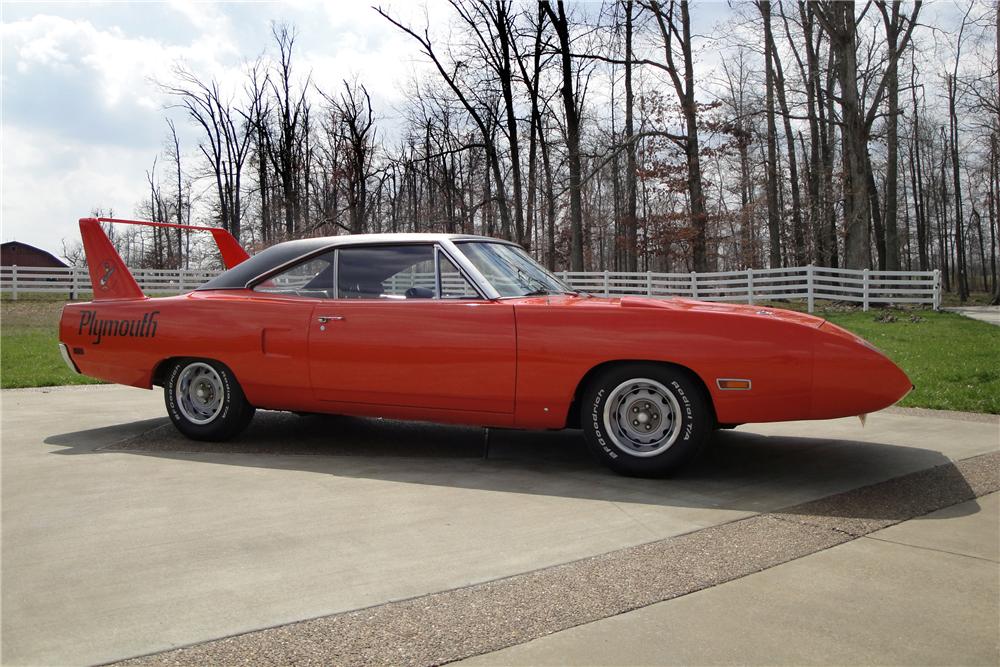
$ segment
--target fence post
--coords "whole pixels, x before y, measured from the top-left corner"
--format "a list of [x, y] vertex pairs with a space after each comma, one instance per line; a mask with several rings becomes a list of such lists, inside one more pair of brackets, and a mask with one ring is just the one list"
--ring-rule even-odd
[[78, 267], [71, 267], [71, 281], [70, 300], [72, 301], [77, 299], [78, 293]]
[[647, 282], [647, 297], [653, 297], [652, 273], [651, 270], [646, 272]]
[[609, 283], [609, 273], [606, 269], [603, 273], [603, 288], [604, 296], [606, 297], [610, 296]]
[[696, 271], [691, 271], [691, 282], [692, 298], [696, 299], [698, 298], [697, 275]]
[[940, 269], [935, 269], [934, 272], [933, 295], [933, 310], [938, 311], [941, 307], [941, 273]]
[[17, 265], [12, 265], [11, 270], [12, 299], [12, 300], [16, 301], [18, 298], [18, 276]]
[[814, 293], [815, 293], [814, 286], [814, 265], [811, 263], [806, 266], [807, 290], [807, 310], [810, 314], [814, 312], [814, 302], [815, 298]]
[[754, 305], [754, 288], [753, 269], [749, 268], [747, 271], [747, 289], [748, 291], [747, 296], [749, 305]]
[[182, 294], [186, 292], [186, 283], [187, 273], [185, 269], [179, 267], [179, 289]]
[[869, 269], [863, 269], [863, 287], [862, 285], [863, 293], [863, 312], [867, 312], [869, 309]]

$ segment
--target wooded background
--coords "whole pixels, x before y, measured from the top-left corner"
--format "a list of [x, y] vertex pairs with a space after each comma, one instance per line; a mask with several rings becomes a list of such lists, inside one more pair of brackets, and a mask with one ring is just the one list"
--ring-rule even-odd
[[[408, 82], [407, 102], [402, 108], [376, 109], [362, 79], [323, 91], [297, 65], [296, 27], [275, 23], [266, 55], [247, 62], [242, 83], [233, 90], [179, 64], [170, 79], [156, 83], [169, 97], [166, 146], [146, 174], [150, 192], [134, 213], [149, 219], [223, 226], [252, 249], [297, 237], [370, 232], [422, 231], [475, 233], [515, 240], [555, 270], [705, 271], [806, 265], [891, 270], [941, 269], [945, 288], [965, 299], [971, 290], [999, 294], [997, 269], [1000, 174], [997, 5], [974, 2], [948, 5], [955, 20], [948, 30], [923, 22], [921, 1], [735, 2], [710, 36], [691, 29], [699, 4], [676, 0], [623, 0], [586, 3], [449, 0], [447, 25], [410, 24], [374, 7], [431, 67]], [[208, 265], [209, 250], [181, 232], [139, 229], [111, 231], [129, 265], [166, 268]], [[199, 131], [197, 146], [182, 146], [175, 123], [183, 117]], [[78, 244], [64, 248], [68, 260], [83, 261]]]

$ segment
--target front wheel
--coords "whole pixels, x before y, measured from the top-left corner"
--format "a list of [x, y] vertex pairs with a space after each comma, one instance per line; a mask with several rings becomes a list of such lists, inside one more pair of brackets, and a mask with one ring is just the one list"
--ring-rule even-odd
[[164, 386], [164, 394], [167, 411], [176, 428], [188, 438], [205, 441], [223, 441], [234, 437], [248, 425], [256, 409], [248, 403], [234, 375], [225, 365], [209, 360], [183, 360], [174, 364]]
[[582, 414], [582, 426], [586, 440], [592, 452], [606, 465], [620, 474], [641, 477], [660, 477], [670, 473], [687, 461], [700, 449], [708, 438], [714, 421], [710, 405], [701, 386], [686, 371], [665, 366], [628, 364], [611, 368], [594, 379], [585, 392]]

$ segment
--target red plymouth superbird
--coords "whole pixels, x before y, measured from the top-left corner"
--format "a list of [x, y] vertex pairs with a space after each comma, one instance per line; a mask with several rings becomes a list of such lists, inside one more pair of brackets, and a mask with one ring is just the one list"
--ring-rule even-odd
[[99, 223], [127, 222], [90, 218], [79, 221], [94, 291], [93, 302], [67, 304], [60, 325], [60, 349], [74, 371], [108, 381], [145, 388], [162, 385], [168, 414], [180, 432], [195, 440], [223, 440], [241, 433], [258, 409], [368, 416], [522, 429], [580, 428], [595, 455], [618, 473], [643, 476], [663, 475], [685, 461], [707, 441], [712, 430], [745, 423], [830, 418], [867, 414], [895, 403], [913, 387], [900, 368], [866, 341], [818, 317], [773, 308], [642, 297], [601, 298], [571, 289], [511, 242], [459, 234], [377, 234], [304, 239], [280, 243], [250, 257], [226, 231], [209, 227], [228, 270], [187, 294], [162, 298], [145, 297]]

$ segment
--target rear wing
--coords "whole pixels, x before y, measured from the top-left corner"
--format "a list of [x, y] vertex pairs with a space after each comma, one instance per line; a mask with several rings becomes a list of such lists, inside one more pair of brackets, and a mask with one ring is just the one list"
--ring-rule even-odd
[[101, 222], [206, 231], [211, 233], [219, 249], [226, 268], [230, 269], [249, 258], [247, 253], [230, 233], [222, 228], [186, 225], [172, 223], [128, 220], [109, 218], [84, 218], [79, 220], [82, 240], [94, 293], [94, 301], [105, 300], [140, 299], [145, 296], [132, 275], [101, 226]]

